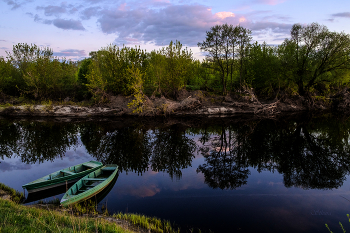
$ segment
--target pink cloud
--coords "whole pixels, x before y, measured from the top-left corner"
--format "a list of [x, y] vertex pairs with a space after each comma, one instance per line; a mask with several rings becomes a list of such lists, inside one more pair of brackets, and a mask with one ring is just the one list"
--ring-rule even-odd
[[220, 18], [223, 19], [224, 19], [228, 17], [235, 17], [235, 14], [231, 12], [219, 12], [214, 15]]
[[118, 7], [119, 12], [120, 11], [125, 11], [129, 9], [129, 6], [128, 8], [126, 3], [124, 3], [122, 4]]
[[286, 1], [284, 0], [257, 0], [258, 3], [270, 5], [275, 5], [280, 4]]

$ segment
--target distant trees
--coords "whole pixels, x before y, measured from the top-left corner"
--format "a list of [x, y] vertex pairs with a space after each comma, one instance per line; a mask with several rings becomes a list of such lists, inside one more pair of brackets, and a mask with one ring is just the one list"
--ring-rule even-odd
[[[7, 68], [7, 73], [12, 73], [11, 80], [17, 90], [12, 89], [15, 93], [7, 93], [12, 95], [17, 92], [30, 96], [37, 100], [48, 99], [56, 99], [65, 98], [72, 95], [71, 94], [76, 82], [75, 75], [77, 68], [75, 63], [64, 59], [60, 60], [53, 56], [53, 51], [49, 48], [42, 48], [35, 45], [29, 45], [25, 43], [20, 43], [12, 47], [14, 48], [12, 52], [7, 52], [7, 62], [11, 63], [14, 70], [8, 71], [12, 69]], [[4, 66], [1, 67], [0, 70], [4, 70]]]
[[252, 34], [250, 30], [239, 25], [235, 26], [227, 24], [213, 26], [207, 33], [204, 41], [198, 43], [199, 48], [206, 53], [206, 59], [202, 61], [194, 59], [192, 51], [183, 47], [179, 41], [171, 41], [168, 46], [149, 52], [138, 47], [131, 48], [126, 46], [120, 47], [112, 44], [90, 53], [90, 57], [78, 62], [74, 62], [54, 57], [51, 49], [21, 43], [14, 46], [12, 52], [7, 52], [7, 58], [0, 58], [0, 91], [5, 94], [18, 96], [23, 95], [36, 100], [50, 99], [55, 100], [64, 99], [68, 97], [77, 100], [89, 99], [96, 103], [108, 101], [109, 95], [133, 95], [135, 100], [132, 105], [138, 111], [142, 111], [142, 104], [146, 95], [164, 96], [176, 99], [181, 89], [196, 90], [204, 90], [225, 95], [230, 91], [242, 95], [253, 88], [259, 96], [270, 97], [278, 97], [279, 93], [304, 95], [309, 100], [314, 95], [328, 95], [335, 90], [348, 85], [350, 78], [350, 35], [340, 32], [331, 32], [324, 26], [314, 23], [303, 26], [296, 24], [291, 28], [291, 37], [287, 39], [279, 46], [272, 46], [265, 43], [251, 43]]
[[350, 69], [350, 35], [344, 33], [330, 32], [326, 26], [320, 25], [317, 23], [313, 23], [305, 26], [298, 24], [292, 26], [290, 39], [286, 39], [280, 47], [280, 60], [284, 68], [285, 77], [292, 80], [297, 85], [299, 95], [305, 95], [315, 84], [334, 82], [343, 78], [341, 72]]

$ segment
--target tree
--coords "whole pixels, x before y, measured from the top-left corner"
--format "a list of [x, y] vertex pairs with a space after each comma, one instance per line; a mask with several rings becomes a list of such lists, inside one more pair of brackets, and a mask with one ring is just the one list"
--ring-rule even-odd
[[291, 79], [298, 87], [298, 91], [300, 95], [305, 95], [309, 93], [311, 87], [319, 83], [331, 82], [343, 77], [336, 74], [337, 72], [350, 69], [350, 35], [343, 32], [330, 32], [326, 26], [320, 25], [317, 23], [313, 23], [305, 26], [298, 24], [293, 25], [291, 32], [291, 39], [286, 39], [280, 47], [280, 56], [283, 64], [290, 73], [287, 77]]
[[13, 65], [21, 71], [24, 72], [30, 63], [34, 62], [39, 58], [51, 58], [53, 54], [53, 50], [47, 47], [41, 48], [34, 44], [29, 45], [26, 43], [17, 43], [19, 44], [13, 46], [13, 50], [12, 53], [8, 52], [6, 52], [8, 56], [7, 58], [13, 63]]
[[192, 52], [186, 48], [183, 50], [182, 45], [179, 41], [174, 42], [172, 40], [168, 46], [157, 51], [152, 51], [150, 55], [149, 72], [148, 76], [152, 75], [157, 79], [152, 82], [157, 86], [157, 91], [162, 94], [168, 95], [176, 98], [178, 91], [185, 86], [186, 82], [191, 71], [191, 66], [193, 59]]
[[251, 31], [240, 26], [233, 27], [233, 25], [224, 24], [222, 25], [217, 25], [211, 28], [210, 31], [207, 31], [206, 40], [198, 44], [201, 50], [208, 52], [207, 59], [215, 63], [220, 73], [221, 79], [222, 89], [222, 93], [225, 94], [227, 87], [227, 79], [231, 73], [231, 83], [233, 76], [233, 70], [235, 59], [239, 59], [240, 63], [240, 81], [243, 76], [243, 70], [244, 60], [246, 56], [246, 50], [249, 43], [251, 39]]

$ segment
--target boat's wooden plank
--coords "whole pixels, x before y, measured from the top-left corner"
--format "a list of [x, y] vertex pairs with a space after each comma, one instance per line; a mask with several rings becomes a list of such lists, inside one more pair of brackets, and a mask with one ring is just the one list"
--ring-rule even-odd
[[84, 178], [81, 180], [92, 181], [103, 181], [107, 179], [108, 178]]
[[69, 175], [75, 175], [76, 173], [63, 170], [59, 171], [62, 173], [65, 173]]
[[89, 167], [93, 168], [98, 166], [98, 164], [94, 163], [87, 163], [83, 164], [83, 166]]

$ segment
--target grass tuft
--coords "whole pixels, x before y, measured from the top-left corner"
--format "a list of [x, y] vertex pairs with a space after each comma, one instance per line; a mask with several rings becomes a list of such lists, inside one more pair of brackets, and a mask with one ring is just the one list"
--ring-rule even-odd
[[168, 221], [159, 219], [155, 217], [150, 217], [143, 215], [125, 213], [125, 214], [119, 212], [118, 214], [114, 214], [113, 217], [117, 219], [122, 219], [127, 221], [131, 223], [136, 226], [139, 226], [145, 229], [147, 229], [151, 232], [158, 233], [171, 233], [180, 232], [180, 228], [176, 230], [172, 228], [171, 223]]
[[10, 196], [12, 201], [14, 201], [16, 203], [21, 203], [23, 202], [25, 198], [23, 192], [20, 192], [2, 183], [0, 183], [0, 190], [2, 190], [9, 194]]

